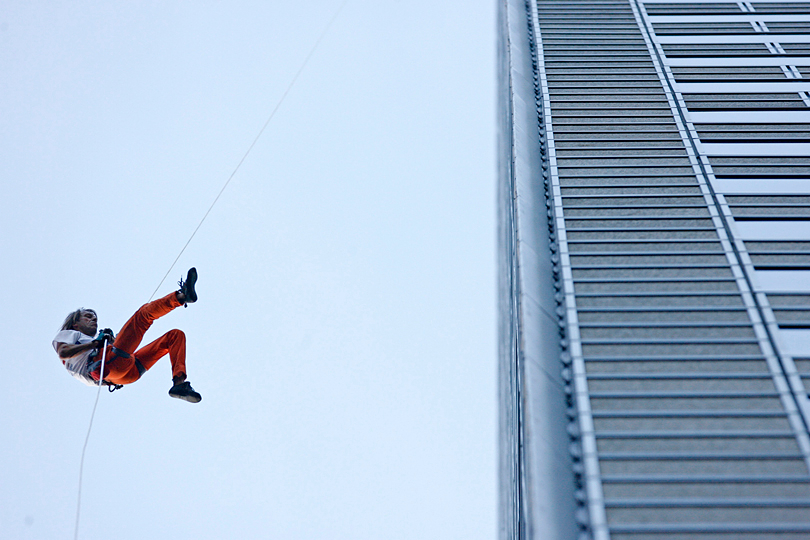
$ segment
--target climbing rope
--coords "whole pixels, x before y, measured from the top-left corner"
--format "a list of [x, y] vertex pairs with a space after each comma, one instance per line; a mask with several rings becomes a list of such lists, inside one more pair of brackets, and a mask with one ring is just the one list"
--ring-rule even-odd
[[74, 532], [74, 540], [78, 540], [79, 522], [80, 518], [83, 471], [84, 461], [95, 414], [103, 384], [103, 377], [106, 358], [106, 352], [108, 337], [105, 333], [105, 337], [102, 341], [101, 347], [102, 351], [102, 355], [99, 375], [98, 388], [91, 416], [90, 421], [83, 448], [81, 457], [77, 503], [77, 508]]
[[264, 124], [238, 163], [209, 207], [185, 244], [150, 297], [149, 301], [151, 301], [182, 255], [206, 219], [217, 202], [260, 138], [289, 93], [328, 31], [348, 1], [344, 0], [322, 31], [320, 35], [277, 103]]
[[[309, 51], [303, 62], [280, 98], [262, 127], [232, 172], [173, 262], [150, 297], [148, 301], [152, 300], [218, 201], [270, 123], [322, 41], [330, 28], [349, 0], [344, 0], [323, 29], [315, 43]], [[78, 535], [81, 505], [81, 495], [84, 461], [90, 435], [101, 389], [103, 385], [100, 379], [99, 386], [91, 415], [90, 421], [81, 457], [79, 476], [78, 498], [74, 534], [74, 540], [78, 540]], [[103, 347], [100, 376], [103, 380], [104, 366], [107, 347]]]

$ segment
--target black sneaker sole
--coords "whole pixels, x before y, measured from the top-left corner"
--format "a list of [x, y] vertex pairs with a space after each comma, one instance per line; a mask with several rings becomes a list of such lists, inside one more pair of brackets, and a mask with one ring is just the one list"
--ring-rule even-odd
[[199, 403], [202, 399], [201, 395], [195, 392], [191, 394], [175, 394], [169, 393], [170, 396], [174, 398], [183, 400], [192, 403]]
[[179, 399], [193, 403], [198, 403], [202, 399], [201, 395], [194, 390], [187, 381], [174, 386], [168, 392], [169, 396], [174, 398]]
[[192, 267], [188, 272], [187, 277], [185, 281], [183, 286], [182, 291], [185, 296], [185, 303], [193, 303], [197, 301], [197, 295], [195, 289], [195, 285], [198, 278], [197, 272], [195, 267]]

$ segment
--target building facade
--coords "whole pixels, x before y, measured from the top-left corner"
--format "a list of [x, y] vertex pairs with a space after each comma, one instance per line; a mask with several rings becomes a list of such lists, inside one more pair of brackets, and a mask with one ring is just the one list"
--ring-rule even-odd
[[499, 4], [499, 96], [500, 538], [628, 540], [810, 539], [810, 184], [810, 2], [753, 2], [646, 0], [501, 0]]

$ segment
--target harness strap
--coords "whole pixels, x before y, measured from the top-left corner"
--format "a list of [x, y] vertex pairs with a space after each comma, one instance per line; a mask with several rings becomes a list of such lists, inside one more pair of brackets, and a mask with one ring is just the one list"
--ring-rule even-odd
[[130, 353], [128, 353], [114, 346], [112, 346], [112, 350], [113, 354], [122, 358], [129, 358], [131, 357]]
[[[129, 353], [113, 346], [111, 348], [114, 356], [124, 358], [134, 358], [134, 364], [139, 374], [139, 378], [142, 377], [147, 370], [140, 360]], [[101, 362], [99, 359], [93, 362], [89, 359], [97, 356], [98, 351], [95, 351], [88, 360], [88, 364], [89, 372], [92, 373], [100, 367]], [[112, 392], [121, 388], [122, 388], [122, 385], [112, 383], [106, 380], [101, 383], [110, 387], [108, 391]]]
[[139, 377], [143, 376], [146, 371], [146, 369], [144, 365], [136, 358], [134, 358], [134, 360], [135, 366], [139, 373]]
[[134, 364], [139, 374], [139, 377], [143, 376], [146, 371], [147, 371], [145, 367], [138, 358], [131, 354], [112, 345], [112, 351], [115, 356], [127, 359], [131, 357], [134, 361]]
[[100, 360], [94, 361], [90, 361], [90, 359], [88, 359], [87, 365], [88, 373], [92, 376], [95, 371], [100, 368], [101, 361]]

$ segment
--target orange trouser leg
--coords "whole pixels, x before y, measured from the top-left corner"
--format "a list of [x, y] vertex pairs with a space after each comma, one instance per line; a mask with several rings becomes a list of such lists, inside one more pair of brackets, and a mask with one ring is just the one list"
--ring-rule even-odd
[[105, 380], [118, 384], [128, 384], [137, 380], [140, 376], [135, 364], [136, 357], [147, 370], [160, 358], [169, 352], [172, 364], [173, 376], [185, 375], [185, 336], [180, 330], [173, 330], [136, 352], [146, 332], [157, 318], [161, 317], [181, 305], [174, 292], [162, 298], [144, 305], [126, 322], [114, 341], [113, 346], [129, 354], [130, 358], [116, 357], [108, 346], [107, 357], [109, 362], [105, 367]]
[[134, 353], [141, 342], [146, 332], [151, 326], [156, 319], [162, 317], [181, 305], [174, 292], [162, 298], [144, 305], [126, 322], [114, 341], [113, 346], [130, 354]]
[[157, 361], [168, 353], [170, 357], [172, 368], [172, 376], [184, 379], [186, 375], [185, 360], [186, 355], [185, 334], [180, 330], [174, 329], [140, 349], [128, 358], [119, 357], [112, 351], [112, 347], [108, 347], [107, 354], [109, 362], [105, 367], [105, 380], [117, 384], [130, 384], [139, 379], [141, 375], [136, 366], [136, 358], [145, 370], [149, 370]]
[[168, 353], [169, 355], [172, 367], [172, 377], [178, 377], [185, 378], [186, 370], [185, 366], [186, 348], [185, 334], [180, 330], [175, 329], [168, 332], [159, 338], [140, 349], [135, 353], [135, 357], [141, 362], [144, 368], [149, 369], [162, 357]]
[[[112, 351], [112, 346], [108, 346], [106, 352], [107, 356], [104, 371], [104, 380], [116, 384], [129, 384], [136, 381], [140, 376], [135, 364], [134, 357], [126, 358], [116, 356]], [[97, 378], [97, 372], [94, 372], [93, 378]]]

